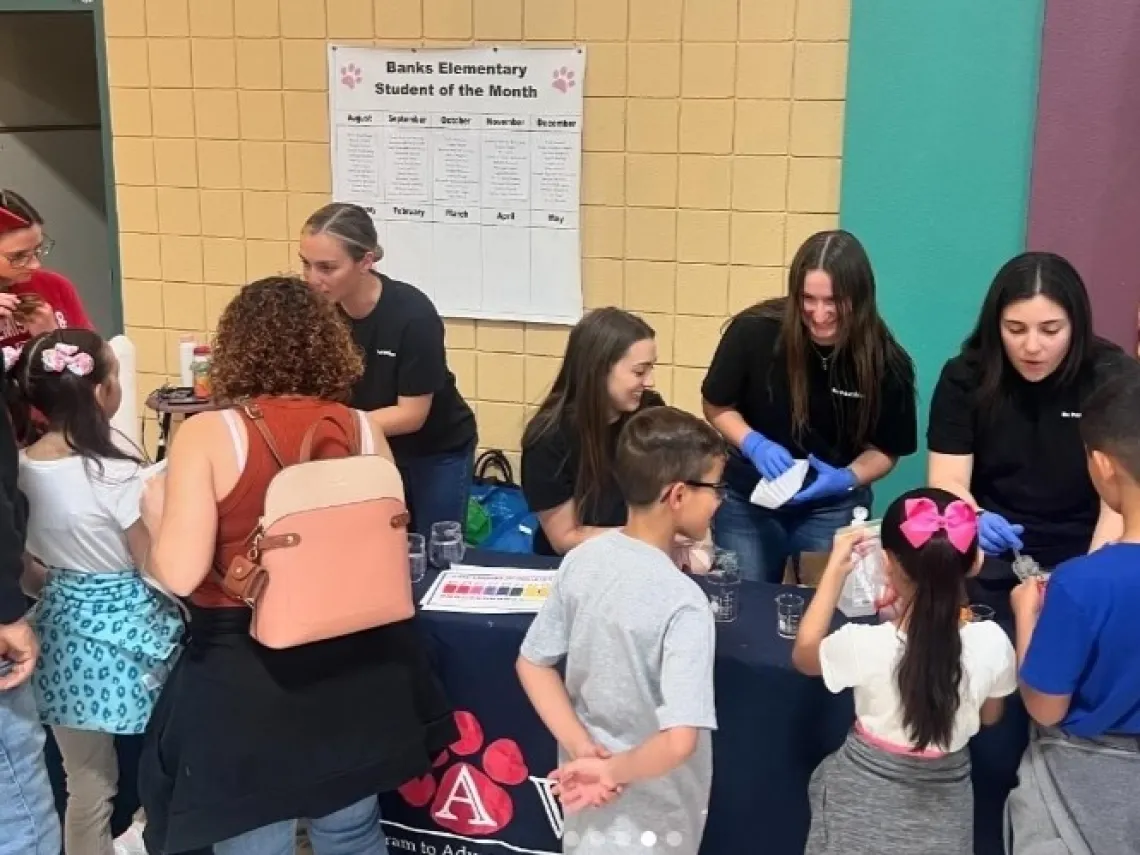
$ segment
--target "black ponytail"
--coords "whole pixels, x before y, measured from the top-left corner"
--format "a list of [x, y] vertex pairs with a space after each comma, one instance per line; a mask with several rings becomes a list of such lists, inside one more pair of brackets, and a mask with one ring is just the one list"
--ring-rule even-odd
[[921, 546], [915, 547], [904, 536], [899, 526], [906, 520], [906, 500], [926, 498], [932, 500], [941, 515], [957, 497], [943, 490], [923, 488], [910, 491], [894, 501], [884, 516], [881, 533], [883, 546], [894, 558], [914, 586], [914, 592], [905, 612], [906, 641], [896, 672], [903, 713], [903, 724], [916, 750], [949, 745], [959, 704], [963, 674], [960, 626], [965, 593], [964, 583], [977, 555], [977, 536], [963, 554], [948, 539], [945, 531], [937, 531]]

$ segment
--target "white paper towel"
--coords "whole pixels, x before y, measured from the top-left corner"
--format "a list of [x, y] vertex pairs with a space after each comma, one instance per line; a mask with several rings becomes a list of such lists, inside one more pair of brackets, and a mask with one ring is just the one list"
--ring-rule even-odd
[[794, 462], [792, 466], [776, 479], [772, 481], [761, 479], [752, 493], [751, 502], [767, 509], [775, 509], [780, 507], [788, 501], [798, 492], [805, 482], [810, 466], [809, 460], [799, 459]]
[[133, 454], [138, 453], [140, 441], [140, 424], [138, 412], [138, 401], [136, 359], [136, 349], [132, 342], [123, 335], [117, 335], [108, 342], [119, 362], [119, 375], [122, 392], [121, 404], [111, 423], [116, 432], [115, 440], [123, 450]]

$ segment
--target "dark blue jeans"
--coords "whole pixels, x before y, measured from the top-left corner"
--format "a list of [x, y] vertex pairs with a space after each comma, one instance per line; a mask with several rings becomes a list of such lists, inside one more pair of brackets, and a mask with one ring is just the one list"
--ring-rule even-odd
[[829, 503], [785, 507], [769, 510], [752, 504], [747, 497], [730, 488], [713, 521], [713, 533], [716, 546], [737, 553], [741, 575], [745, 580], [779, 583], [783, 578], [788, 558], [797, 558], [801, 552], [830, 552], [835, 531], [852, 522], [854, 508], [862, 506], [870, 510], [873, 493], [869, 487], [861, 487]]
[[430, 538], [430, 528], [435, 522], [454, 521], [465, 524], [473, 471], [474, 444], [460, 451], [401, 459], [396, 462], [404, 483], [406, 503], [412, 518], [410, 530]]

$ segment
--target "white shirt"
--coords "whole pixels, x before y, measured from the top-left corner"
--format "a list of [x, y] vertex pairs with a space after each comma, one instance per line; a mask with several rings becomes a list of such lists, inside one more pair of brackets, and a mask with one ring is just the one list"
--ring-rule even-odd
[[[902, 708], [895, 671], [907, 638], [892, 622], [878, 625], [848, 624], [823, 640], [820, 649], [822, 676], [828, 689], [835, 693], [853, 687], [857, 719], [870, 735], [898, 746], [908, 747], [914, 744], [903, 725]], [[965, 624], [961, 629], [963, 678], [960, 690], [961, 701], [955, 718], [950, 745], [936, 747], [949, 753], [963, 748], [980, 727], [980, 709], [987, 699], [1007, 696], [1017, 689], [1016, 657], [1011, 642], [999, 625], [991, 621]]]
[[102, 475], [96, 464], [75, 456], [51, 460], [33, 460], [21, 451], [19, 466], [19, 486], [30, 503], [26, 550], [47, 566], [86, 572], [116, 572], [133, 569], [135, 564], [128, 547], [125, 532], [140, 519], [140, 501], [148, 470], [131, 461], [104, 459]]

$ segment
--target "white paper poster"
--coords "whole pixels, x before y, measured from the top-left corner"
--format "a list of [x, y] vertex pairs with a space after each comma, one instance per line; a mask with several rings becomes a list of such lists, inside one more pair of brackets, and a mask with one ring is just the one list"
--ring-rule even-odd
[[373, 214], [385, 255], [378, 268], [392, 277], [415, 285], [428, 294], [444, 317], [575, 324], [582, 314], [579, 218], [585, 54], [582, 49], [479, 48], [444, 50], [399, 50], [331, 46], [329, 55], [334, 189], [336, 200], [359, 203]]

